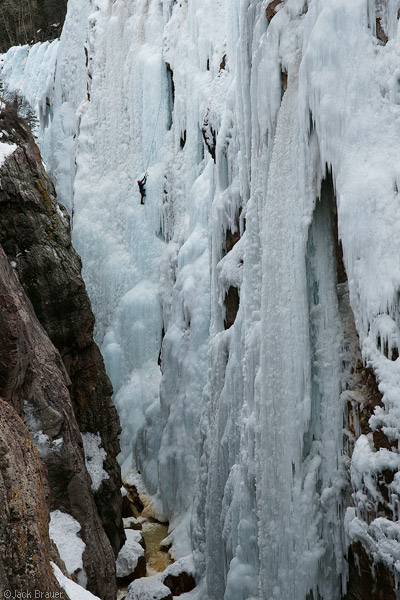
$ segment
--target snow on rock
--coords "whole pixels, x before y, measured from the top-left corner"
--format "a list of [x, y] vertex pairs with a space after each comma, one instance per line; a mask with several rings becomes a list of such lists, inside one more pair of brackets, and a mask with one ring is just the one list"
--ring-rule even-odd
[[70, 600], [99, 600], [98, 597], [86, 590], [80, 585], [69, 579], [63, 574], [57, 565], [51, 562], [54, 574], [57, 580], [60, 585], [65, 591], [69, 599]]
[[61, 558], [65, 565], [67, 570], [70, 575], [74, 574], [77, 576], [79, 584], [85, 587], [86, 583], [86, 575], [83, 566], [82, 556], [86, 546], [78, 534], [81, 529], [79, 522], [67, 513], [56, 510], [50, 513], [49, 535], [56, 545]]
[[141, 530], [142, 528], [142, 524], [141, 520], [134, 517], [126, 517], [128, 518], [123, 518], [123, 524], [125, 529], [130, 529]]
[[130, 575], [135, 571], [140, 557], [144, 557], [144, 547], [141, 545], [142, 537], [140, 532], [132, 529], [125, 529], [126, 541], [118, 555], [116, 563], [116, 574], [119, 579]]
[[190, 591], [195, 588], [195, 566], [193, 556], [189, 555], [178, 560], [167, 567], [161, 574], [161, 582], [167, 586], [171, 591], [174, 597]]
[[394, 522], [388, 519], [381, 517], [374, 519], [371, 523], [367, 524], [364, 520], [357, 518], [355, 508], [348, 508], [345, 516], [347, 533], [352, 542], [360, 542], [372, 558], [374, 564], [383, 563], [394, 573], [395, 581], [398, 582], [400, 577], [400, 525], [398, 520]]
[[169, 588], [162, 584], [158, 576], [154, 576], [152, 577], [140, 578], [131, 583], [128, 589], [126, 600], [172, 600], [172, 596]]
[[17, 149], [17, 144], [0, 143], [0, 168], [2, 167], [1, 166], [4, 162], [6, 158], [10, 155]]
[[191, 555], [181, 558], [170, 565], [164, 570], [161, 576], [162, 582], [168, 575], [177, 576], [183, 572], [185, 572], [190, 575], [194, 576], [195, 572], [195, 567], [193, 557]]
[[109, 478], [109, 474], [103, 469], [103, 463], [108, 455], [105, 450], [101, 445], [101, 438], [99, 433], [95, 434], [88, 432], [82, 434], [82, 438], [84, 450], [86, 467], [92, 479], [92, 490], [97, 491], [104, 480]]
[[42, 459], [44, 459], [51, 453], [60, 451], [63, 444], [63, 437], [61, 436], [51, 440], [48, 435], [43, 432], [43, 425], [37, 411], [25, 400], [23, 407], [24, 415], [24, 420], [31, 433], [31, 436], [37, 448]]

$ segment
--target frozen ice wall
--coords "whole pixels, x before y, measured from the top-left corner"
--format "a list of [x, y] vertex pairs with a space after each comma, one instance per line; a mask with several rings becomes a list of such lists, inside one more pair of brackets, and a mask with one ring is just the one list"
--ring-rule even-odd
[[[377, 514], [381, 500], [378, 481], [383, 471], [398, 471], [400, 363], [398, 359], [400, 264], [398, 212], [400, 122], [398, 0], [287, 0], [279, 3], [256, 0], [95, 0], [71, 0], [61, 42], [9, 50], [1, 76], [8, 89], [20, 89], [41, 114], [40, 144], [60, 196], [72, 215], [74, 243], [83, 260], [84, 275], [97, 319], [97, 335], [114, 389], [122, 427], [122, 470], [138, 469], [157, 515], [169, 519], [176, 555], [195, 553], [199, 600], [309, 600], [339, 600], [346, 591], [348, 543], [361, 541], [372, 561], [384, 562], [395, 574], [400, 540], [398, 525], [398, 474], [391, 483], [387, 515]], [[345, 354], [349, 325], [345, 313], [355, 320], [364, 362], [375, 371], [383, 398], [370, 421], [371, 429], [384, 432], [390, 447], [374, 447], [371, 434], [354, 433], [352, 459], [344, 457], [343, 430], [348, 379]], [[141, 205], [136, 181], [148, 172], [145, 205]], [[340, 268], [348, 274], [337, 286]], [[352, 311], [342, 303], [349, 297]]]

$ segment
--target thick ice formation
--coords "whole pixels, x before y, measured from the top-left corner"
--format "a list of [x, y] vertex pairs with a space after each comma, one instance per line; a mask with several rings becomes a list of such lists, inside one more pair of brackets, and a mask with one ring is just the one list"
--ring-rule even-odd
[[[190, 535], [199, 581], [198, 598], [305, 600], [310, 591], [325, 600], [339, 599], [346, 586], [345, 547], [349, 540], [361, 540], [372, 556], [395, 568], [398, 552], [398, 477], [391, 483], [393, 521], [381, 517], [366, 525], [365, 499], [377, 501], [376, 474], [399, 464], [396, 450], [375, 450], [365, 435], [356, 441], [350, 472], [354, 504], [343, 517], [346, 470], [342, 460], [342, 392], [346, 386], [342, 363], [345, 328], [340, 303], [348, 288], [336, 289], [336, 215], [350, 297], [364, 360], [376, 370], [384, 402], [370, 421], [395, 443], [400, 439], [399, 360], [394, 360], [399, 342], [400, 235], [398, 220], [400, 115], [398, 1], [288, 0], [277, 5], [272, 21], [268, 2], [260, 0], [139, 0], [135, 2], [71, 0], [61, 42], [12, 50], [5, 56], [2, 78], [8, 89], [21, 89], [31, 103], [39, 106], [43, 127], [39, 142], [61, 198], [72, 214], [74, 244], [82, 257], [85, 278], [97, 318], [97, 335], [114, 388], [123, 429], [121, 442], [125, 473], [134, 462], [150, 495], [176, 532], [172, 537], [178, 557], [186, 553]], [[149, 172], [145, 205], [141, 207], [136, 180]]]

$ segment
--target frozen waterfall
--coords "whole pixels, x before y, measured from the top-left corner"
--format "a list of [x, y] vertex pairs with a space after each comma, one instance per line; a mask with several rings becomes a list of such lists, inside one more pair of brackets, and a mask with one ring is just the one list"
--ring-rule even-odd
[[[399, 474], [391, 480], [390, 516], [379, 513], [379, 473], [400, 469], [397, 442], [400, 438], [399, 290], [400, 286], [399, 156], [400, 142], [399, 0], [281, 0], [69, 0], [67, 18], [60, 41], [14, 48], [5, 55], [1, 78], [7, 92], [19, 91], [37, 109], [41, 125], [37, 135], [46, 165], [72, 218], [74, 244], [83, 261], [83, 273], [96, 317], [96, 334], [114, 389], [114, 399], [120, 415], [123, 475], [134, 469], [151, 498], [155, 516], [169, 521], [175, 557], [194, 554], [198, 587], [190, 597], [199, 600], [340, 600], [346, 592], [348, 575], [347, 546], [361, 541], [373, 562], [382, 561], [397, 578], [400, 571]], [[369, 435], [348, 424], [350, 405], [358, 415], [361, 384], [354, 383], [357, 359], [375, 372], [383, 402], [372, 413]], [[136, 180], [149, 173], [145, 205], [141, 206]], [[394, 447], [373, 447], [371, 433], [380, 430]]]

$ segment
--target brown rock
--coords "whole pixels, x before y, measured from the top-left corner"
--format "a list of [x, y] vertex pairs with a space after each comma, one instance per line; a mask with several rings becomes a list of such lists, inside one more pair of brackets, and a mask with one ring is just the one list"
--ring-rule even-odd
[[163, 580], [163, 584], [167, 586], [171, 591], [171, 592], [174, 597], [190, 591], [194, 589], [196, 585], [194, 578], [192, 575], [182, 571], [179, 575], [174, 575], [168, 574]]
[[48, 486], [44, 470], [37, 450], [33, 444], [29, 432], [15, 410], [7, 403], [0, 399], [0, 593], [8, 590], [33, 592], [39, 590], [62, 594], [58, 598], [65, 598], [56, 580], [50, 565], [51, 553], [48, 532], [49, 515], [48, 502]]
[[349, 552], [349, 575], [348, 590], [343, 600], [396, 600], [395, 584], [393, 576], [387, 568], [381, 563], [374, 565], [360, 542], [351, 545]]
[[133, 582], [134, 580], [146, 577], [146, 573], [147, 569], [145, 556], [140, 556], [134, 571], [128, 576], [122, 578], [118, 578], [118, 583], [120, 587], [126, 586]]
[[239, 228], [237, 228], [233, 233], [229, 228], [226, 232], [226, 241], [225, 239], [226, 252], [228, 252], [234, 247], [236, 243], [240, 240], [241, 236]]
[[127, 518], [135, 516], [135, 512], [133, 506], [131, 502], [127, 496], [123, 496], [122, 501], [122, 518]]
[[266, 9], [266, 15], [268, 22], [271, 22], [272, 18], [275, 16], [276, 12], [276, 7], [281, 4], [283, 0], [273, 0], [273, 1], [269, 3]]
[[[141, 499], [136, 487], [132, 485], [125, 484], [126, 489], [127, 491], [127, 495], [131, 508], [133, 516], [137, 516], [139, 514], [141, 514], [144, 509], [144, 505]], [[137, 515], [134, 514], [135, 510], [137, 511]]]
[[388, 41], [388, 37], [383, 27], [382, 21], [381, 17], [378, 16], [376, 19], [376, 36], [382, 43], [385, 46]]
[[[24, 420], [46, 466], [50, 492], [50, 509], [54, 510], [61, 507], [81, 524], [81, 536], [86, 545], [83, 560], [90, 590], [106, 600], [113, 600], [116, 593], [114, 555], [101, 523], [91, 490], [91, 481], [85, 466], [81, 437], [73, 410], [68, 389], [69, 379], [60, 356], [36, 318], [33, 309], [3, 251], [0, 246], [0, 394]], [[19, 515], [18, 504], [12, 504], [12, 514]]]
[[220, 71], [225, 70], [226, 68], [226, 66], [227, 56], [225, 52], [221, 60], [220, 65]]
[[[112, 388], [106, 373], [100, 352], [93, 340], [94, 317], [81, 275], [81, 263], [71, 244], [69, 218], [64, 208], [57, 203], [54, 187], [44, 170], [39, 151], [30, 133], [19, 119], [9, 110], [0, 113], [0, 126], [19, 147], [1, 168], [0, 212], [1, 216], [0, 241], [9, 259], [15, 262], [20, 281], [33, 305], [37, 317], [60, 354], [69, 378], [68, 383], [74, 411], [81, 432], [101, 433], [102, 445], [108, 454], [103, 466], [109, 476], [94, 494], [99, 515], [116, 556], [124, 541], [124, 536], [121, 515], [121, 484], [120, 469], [115, 457], [120, 451], [118, 437], [120, 430], [119, 419], [114, 405], [111, 400]], [[42, 415], [42, 420], [50, 419], [57, 427], [55, 415]]]

